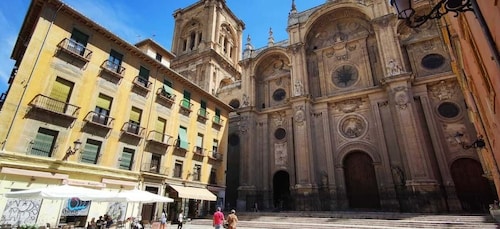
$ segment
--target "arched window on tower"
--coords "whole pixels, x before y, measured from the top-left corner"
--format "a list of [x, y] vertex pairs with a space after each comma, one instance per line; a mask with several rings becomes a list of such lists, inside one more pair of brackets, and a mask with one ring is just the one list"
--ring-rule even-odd
[[190, 50], [193, 50], [194, 49], [196, 40], [195, 41], [196, 33], [194, 32], [195, 31], [191, 32], [190, 37]]

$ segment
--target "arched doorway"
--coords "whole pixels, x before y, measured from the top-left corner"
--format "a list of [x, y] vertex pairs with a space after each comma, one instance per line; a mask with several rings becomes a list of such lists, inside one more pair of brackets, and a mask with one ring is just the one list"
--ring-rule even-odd
[[290, 181], [288, 172], [282, 171], [277, 171], [273, 177], [273, 200], [274, 208], [278, 209], [279, 210], [286, 210], [290, 209], [291, 203], [290, 204], [291, 198], [290, 191], [289, 186], [290, 188]]
[[380, 202], [378, 188], [375, 171], [371, 157], [366, 153], [357, 151], [350, 153], [346, 156], [343, 163], [344, 165], [344, 171], [346, 187], [346, 192], [350, 208], [363, 209], [380, 209]]
[[483, 170], [480, 163], [475, 160], [467, 158], [463, 158], [455, 161], [451, 167], [451, 172], [452, 178], [455, 184], [457, 195], [464, 211], [475, 212], [484, 212], [488, 211], [488, 207], [495, 199], [487, 179], [483, 175]]

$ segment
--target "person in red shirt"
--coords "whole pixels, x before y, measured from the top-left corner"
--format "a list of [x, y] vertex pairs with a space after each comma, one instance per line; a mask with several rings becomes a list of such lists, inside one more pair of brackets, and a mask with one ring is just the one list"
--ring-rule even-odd
[[218, 207], [216, 212], [214, 213], [213, 218], [213, 225], [215, 228], [216, 229], [221, 229], [223, 228], [224, 220], [224, 215], [221, 211], [221, 209], [222, 208]]

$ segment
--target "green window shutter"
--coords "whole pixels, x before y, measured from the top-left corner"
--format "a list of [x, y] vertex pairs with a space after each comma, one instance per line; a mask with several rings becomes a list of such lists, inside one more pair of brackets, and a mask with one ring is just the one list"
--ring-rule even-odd
[[86, 163], [92, 164], [96, 164], [100, 150], [101, 146], [101, 142], [93, 140], [88, 139], [83, 149], [81, 157], [81, 162]]
[[119, 168], [122, 169], [131, 170], [133, 159], [134, 154], [134, 150], [126, 148], [125, 148], [122, 153], [120, 164]]
[[164, 80], [164, 83], [163, 88], [164, 92], [168, 93], [166, 94], [172, 95], [174, 94], [172, 86], [172, 83], [169, 81], [168, 80]]
[[141, 113], [142, 111], [140, 109], [133, 107], [130, 114], [130, 121], [132, 121], [138, 124], [140, 124], [141, 117]]
[[221, 122], [220, 117], [220, 113], [221, 113], [220, 109], [215, 109], [215, 111], [214, 122], [219, 123]]
[[201, 108], [200, 111], [200, 115], [202, 116], [206, 116], [207, 114], [206, 109], [207, 105], [205, 101], [203, 100], [201, 100], [200, 103]]
[[179, 129], [179, 133], [178, 138], [179, 144], [178, 146], [183, 149], [188, 150], [188, 143], [187, 130], [186, 128], [181, 126]]
[[34, 140], [31, 150], [30, 154], [39, 156], [50, 157], [57, 137], [58, 132], [42, 128], [40, 128]]
[[104, 109], [109, 111], [110, 110], [112, 98], [102, 94], [99, 94], [99, 95], [96, 102], [96, 106]]
[[74, 84], [61, 78], [57, 78], [54, 84], [51, 92], [50, 95], [51, 98], [65, 103], [68, 102], [69, 98], [73, 85]]
[[189, 92], [185, 90], [184, 91], [184, 97], [182, 101], [181, 100], [181, 105], [186, 108], [190, 109], [190, 96], [191, 96], [190, 92]]

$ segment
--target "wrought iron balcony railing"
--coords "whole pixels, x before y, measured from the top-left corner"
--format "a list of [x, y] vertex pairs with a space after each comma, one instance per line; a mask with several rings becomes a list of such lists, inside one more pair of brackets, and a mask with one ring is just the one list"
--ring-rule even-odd
[[80, 108], [80, 107], [67, 103], [58, 100], [39, 94], [28, 104], [32, 107], [39, 109], [44, 110], [58, 114], [64, 115], [69, 117], [76, 118], [77, 115]]
[[152, 130], [154, 131], [150, 131], [148, 134], [147, 140], [165, 145], [173, 145], [173, 137], [169, 135], [156, 131]]
[[147, 172], [162, 175], [168, 175], [168, 167], [162, 166], [158, 163], [143, 163], [141, 169], [142, 172]]
[[111, 62], [109, 60], [105, 60], [101, 66], [101, 67], [104, 71], [110, 74], [115, 77], [120, 78], [120, 79], [123, 78], [125, 67], [124, 67], [119, 64]]
[[219, 117], [221, 116], [213, 116], [212, 121], [215, 125], [222, 126], [223, 122], [223, 120]]
[[77, 57], [82, 60], [87, 62], [91, 60], [90, 59], [92, 55], [92, 51], [87, 48], [86, 47], [86, 46], [73, 40], [69, 38], [65, 38], [65, 39], [61, 41], [58, 45], [58, 47], [62, 49], [61, 50], [74, 56]]
[[194, 149], [194, 151], [193, 151], [196, 155], [205, 156], [206, 149], [203, 148], [199, 146], [195, 146]]
[[172, 103], [175, 101], [176, 96], [177, 95], [166, 92], [163, 88], [158, 88], [157, 93], [158, 98], [163, 99], [165, 101]]
[[123, 133], [137, 137], [138, 137], [142, 138], [145, 128], [141, 127], [139, 124], [132, 122], [128, 122], [124, 124], [122, 129]]
[[85, 120], [88, 122], [102, 126], [107, 128], [111, 128], [111, 125], [114, 119], [114, 118], [111, 117], [107, 115], [98, 113], [93, 111], [91, 111], [86, 115]]
[[133, 82], [136, 86], [137, 86], [145, 90], [150, 91], [150, 88], [152, 84], [149, 80], [144, 78], [140, 76], [136, 76]]

